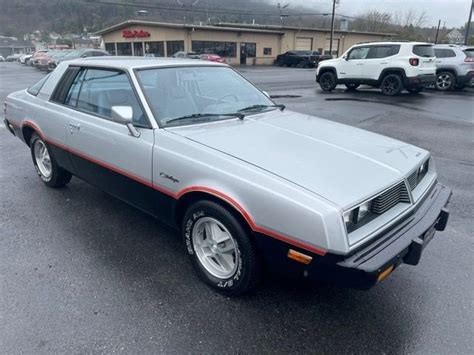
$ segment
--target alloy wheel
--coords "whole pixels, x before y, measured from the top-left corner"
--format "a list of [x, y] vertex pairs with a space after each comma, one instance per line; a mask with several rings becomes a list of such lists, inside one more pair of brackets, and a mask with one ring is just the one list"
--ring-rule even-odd
[[51, 159], [47, 148], [45, 144], [42, 140], [36, 140], [34, 143], [34, 155], [35, 159], [38, 169], [44, 178], [49, 178], [52, 173], [52, 168]]
[[238, 264], [237, 260], [238, 254], [238, 248], [236, 243], [231, 234], [225, 226], [215, 218], [209, 217], [203, 217], [197, 221], [192, 230], [192, 240], [196, 254], [202, 267], [212, 275], [220, 279], [226, 279], [230, 277], [236, 272]]

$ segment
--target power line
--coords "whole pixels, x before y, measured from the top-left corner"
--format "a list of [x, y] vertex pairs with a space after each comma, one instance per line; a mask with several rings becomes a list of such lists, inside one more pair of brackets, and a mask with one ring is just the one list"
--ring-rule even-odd
[[[131, 7], [153, 9], [175, 11], [186, 12], [203, 13], [226, 14], [238, 15], [257, 16], [272, 16], [281, 17], [282, 14], [275, 12], [276, 13], [264, 12], [251, 12], [232, 10], [223, 10], [213, 9], [215, 10], [192, 7], [192, 8], [181, 7], [177, 7], [162, 5], [153, 5], [148, 3], [144, 3], [134, 2], [136, 3], [123, 2], [101, 1], [83, 0], [83, 1], [101, 5]], [[309, 13], [290, 13], [284, 14], [285, 17], [289, 17], [308, 16], [328, 16], [332, 13]], [[360, 18], [340, 14], [336, 14], [335, 16], [352, 19], [358, 19]]]

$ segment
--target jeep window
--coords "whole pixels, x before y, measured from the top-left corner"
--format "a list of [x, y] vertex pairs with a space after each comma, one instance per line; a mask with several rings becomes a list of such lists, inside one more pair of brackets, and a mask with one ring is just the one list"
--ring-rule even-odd
[[434, 51], [436, 57], [439, 58], [443, 58], [456, 57], [456, 55], [454, 51], [450, 49], [445, 49], [435, 48]]
[[367, 59], [373, 59], [389, 57], [398, 53], [400, 49], [400, 45], [387, 45], [383, 46], [375, 46], [371, 47], [367, 57]]
[[466, 56], [466, 57], [473, 58], [474, 58], [474, 49], [468, 49], [464, 50], [464, 52]]
[[[245, 108], [254, 107], [244, 113], [247, 115], [275, 109], [274, 104], [270, 99], [235, 71], [229, 67], [197, 66], [193, 67], [167, 68], [140, 69], [136, 71], [139, 81], [155, 117], [159, 123], [160, 127], [166, 127], [168, 122], [174, 121], [168, 125], [185, 124], [196, 123], [185, 119], [175, 120], [189, 115], [198, 115], [204, 119], [196, 121], [199, 123], [233, 118], [230, 116], [220, 116], [238, 112]], [[210, 116], [204, 117], [206, 113]]]
[[435, 56], [434, 52], [433, 47], [432, 45], [414, 45], [413, 48], [413, 53], [421, 57], [433, 57]]
[[50, 74], [49, 74], [45, 76], [39, 81], [35, 84], [29, 88], [26, 91], [32, 95], [37, 96], [39, 92], [49, 77]]
[[352, 49], [348, 56], [348, 60], [353, 60], [366, 59], [369, 51], [370, 47], [359, 47]]
[[77, 85], [71, 85], [71, 97], [73, 97], [76, 86], [79, 85], [79, 93], [76, 106], [79, 110], [87, 112], [107, 119], [111, 119], [111, 108], [114, 106], [128, 106], [132, 107], [133, 115], [133, 123], [140, 126], [148, 127], [147, 119], [145, 117], [126, 73], [118, 70], [100, 69], [87, 69], [83, 77], [78, 79]]

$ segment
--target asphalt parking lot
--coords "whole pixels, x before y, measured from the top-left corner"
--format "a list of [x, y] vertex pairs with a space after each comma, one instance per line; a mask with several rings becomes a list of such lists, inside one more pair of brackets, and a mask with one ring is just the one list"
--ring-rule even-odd
[[[145, 214], [76, 179], [63, 189], [55, 190], [46, 188], [35, 174], [28, 148], [0, 125], [0, 353], [49, 353], [53, 352], [96, 353], [124, 352], [209, 353], [389, 353], [472, 354], [474, 331], [474, 242], [474, 90], [444, 93], [429, 90], [418, 95], [403, 94], [388, 98], [373, 89], [362, 89], [350, 94], [341, 87], [331, 93], [324, 93], [314, 84], [314, 69], [268, 68], [243, 68], [242, 74], [292, 109], [390, 136], [427, 149], [434, 155], [440, 181], [452, 188], [454, 194], [450, 205], [451, 215], [447, 230], [432, 240], [418, 267], [404, 266], [370, 291], [360, 291], [269, 276], [254, 294], [232, 300], [217, 294], [197, 279], [185, 253], [179, 236]], [[28, 87], [44, 75], [36, 70], [16, 63], [0, 63], [0, 99], [2, 103], [9, 92]]]

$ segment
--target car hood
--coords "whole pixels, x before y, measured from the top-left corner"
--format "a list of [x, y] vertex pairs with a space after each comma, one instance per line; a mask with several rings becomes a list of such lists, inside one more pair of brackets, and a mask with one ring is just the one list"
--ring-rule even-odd
[[307, 115], [286, 111], [274, 111], [247, 117], [243, 120], [232, 120], [172, 128], [168, 129], [186, 138], [248, 163], [286, 180], [329, 200], [342, 208], [346, 208], [367, 198], [401, 180], [428, 155], [427, 151], [387, 137], [345, 125]]

